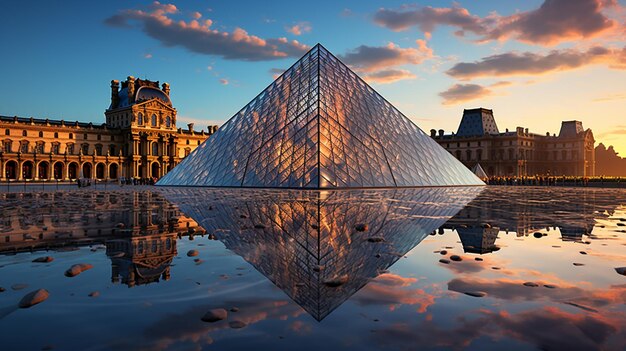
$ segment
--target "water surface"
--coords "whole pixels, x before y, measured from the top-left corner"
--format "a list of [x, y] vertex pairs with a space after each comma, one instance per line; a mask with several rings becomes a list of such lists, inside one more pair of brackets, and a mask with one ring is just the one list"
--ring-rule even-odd
[[[436, 349], [525, 350], [544, 349], [583, 350], [596, 349], [619, 350], [626, 348], [626, 277], [615, 269], [626, 266], [626, 190], [530, 187], [463, 187], [386, 190], [301, 191], [168, 188], [98, 192], [74, 191], [0, 194], [0, 288], [0, 341], [3, 349], [170, 350], [318, 349], [391, 350]], [[25, 310], [16, 307], [23, 295], [40, 288], [50, 291], [48, 300]], [[228, 309], [227, 319], [209, 324], [200, 320], [207, 311], [217, 308]], [[88, 263], [94, 267], [71, 279], [63, 274], [71, 265]], [[48, 255], [55, 259], [48, 263], [32, 263], [33, 259]]]

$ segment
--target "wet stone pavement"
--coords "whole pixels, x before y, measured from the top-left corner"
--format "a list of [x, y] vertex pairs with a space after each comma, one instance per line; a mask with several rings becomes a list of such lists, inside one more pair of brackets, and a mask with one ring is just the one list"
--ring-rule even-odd
[[626, 189], [515, 187], [486, 187], [382, 190], [300, 191], [156, 187], [107, 191], [59, 191], [0, 194], [0, 343], [2, 350], [267, 350], [412, 350], [416, 349], [531, 350], [626, 350]]

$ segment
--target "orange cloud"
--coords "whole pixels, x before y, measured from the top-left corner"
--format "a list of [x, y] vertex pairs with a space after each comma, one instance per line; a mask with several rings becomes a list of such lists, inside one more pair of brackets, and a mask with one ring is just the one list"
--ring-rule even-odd
[[372, 83], [387, 84], [402, 80], [413, 79], [418, 77], [411, 72], [407, 70], [401, 69], [387, 69], [364, 75], [363, 78], [365, 80]]
[[312, 28], [312, 26], [307, 22], [301, 22], [299, 23], [294, 25], [286, 28], [287, 32], [291, 33], [297, 36], [299, 36], [305, 33], [307, 33], [311, 32]]
[[504, 40], [511, 38], [526, 43], [551, 46], [563, 42], [598, 37], [619, 27], [617, 22], [607, 17], [605, 13], [619, 6], [615, 0], [546, 0], [539, 8], [507, 16], [503, 16], [493, 13], [485, 17], [474, 16], [466, 9], [459, 6], [444, 8], [423, 7], [409, 10], [380, 9], [374, 15], [374, 22], [395, 31], [402, 31], [416, 26], [428, 36], [437, 26], [446, 25], [457, 28], [455, 35], [463, 38], [468, 31], [479, 37], [477, 41]]
[[196, 53], [220, 56], [226, 59], [252, 61], [270, 60], [288, 57], [299, 57], [310, 48], [295, 40], [289, 41], [284, 38], [272, 38], [264, 39], [250, 34], [242, 28], [236, 28], [231, 32], [217, 30], [212, 28], [213, 22], [209, 19], [200, 22], [197, 14], [191, 15], [194, 19], [188, 22], [181, 20], [175, 21], [168, 16], [178, 12], [177, 6], [170, 4], [162, 4], [155, 2], [150, 6], [148, 11], [138, 10], [124, 10], [106, 19], [105, 23], [111, 26], [126, 28], [138, 27], [147, 35], [159, 41], [166, 46], [179, 46]]
[[554, 50], [546, 54], [510, 52], [486, 57], [477, 62], [459, 62], [446, 72], [450, 76], [461, 79], [469, 79], [479, 77], [524, 75], [539, 75], [554, 72], [570, 70], [596, 64], [603, 64], [615, 69], [626, 69], [626, 47], [621, 49], [596, 46], [584, 51], [579, 51], [574, 49]]
[[389, 45], [377, 47], [362, 45], [350, 51], [341, 57], [342, 61], [360, 72], [373, 72], [386, 69], [397, 66], [408, 64], [419, 64], [428, 59], [433, 58], [433, 53], [432, 49], [428, 47], [425, 41], [421, 40], [416, 40], [417, 48], [402, 48], [395, 44], [390, 42]]
[[474, 84], [455, 84], [445, 91], [437, 94], [444, 99], [443, 102], [444, 105], [451, 105], [489, 96], [493, 94], [493, 91], [480, 85]]

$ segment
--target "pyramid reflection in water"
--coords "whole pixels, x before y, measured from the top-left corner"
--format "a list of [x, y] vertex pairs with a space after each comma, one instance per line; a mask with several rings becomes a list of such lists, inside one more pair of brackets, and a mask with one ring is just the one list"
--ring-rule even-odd
[[157, 185], [194, 186], [304, 188], [349, 188], [469, 185], [483, 185], [482, 181], [322, 46], [318, 44], [227, 122], [210, 138], [197, 148], [177, 166], [159, 181]]
[[[261, 190], [166, 188], [162, 190], [167, 199], [178, 206], [180, 210], [222, 241], [226, 247], [242, 257], [287, 294], [317, 320], [321, 320], [356, 292], [414, 247], [473, 199], [483, 189], [478, 187], [316, 191], [312, 190]], [[329, 282], [338, 280], [343, 285], [333, 287]]]

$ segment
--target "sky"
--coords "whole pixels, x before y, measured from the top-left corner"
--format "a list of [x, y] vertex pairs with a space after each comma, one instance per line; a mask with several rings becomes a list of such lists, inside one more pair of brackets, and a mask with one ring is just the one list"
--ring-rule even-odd
[[283, 1], [71, 1], [5, 1], [0, 12], [0, 29], [2, 93], [0, 99], [0, 115], [72, 120], [104, 123], [104, 112], [110, 102], [110, 80], [132, 76], [170, 83], [172, 103], [178, 112], [178, 127], [194, 122], [196, 129], [225, 122], [315, 44], [322, 43], [425, 131], [442, 128], [449, 134], [457, 129], [464, 109], [480, 107], [492, 109], [500, 131], [521, 126], [535, 133], [558, 133], [562, 120], [580, 120], [594, 131], [596, 142], [614, 146], [621, 156], [626, 156], [626, 0], [430, 1], [340, 1], [320, 0], [313, 2]]

